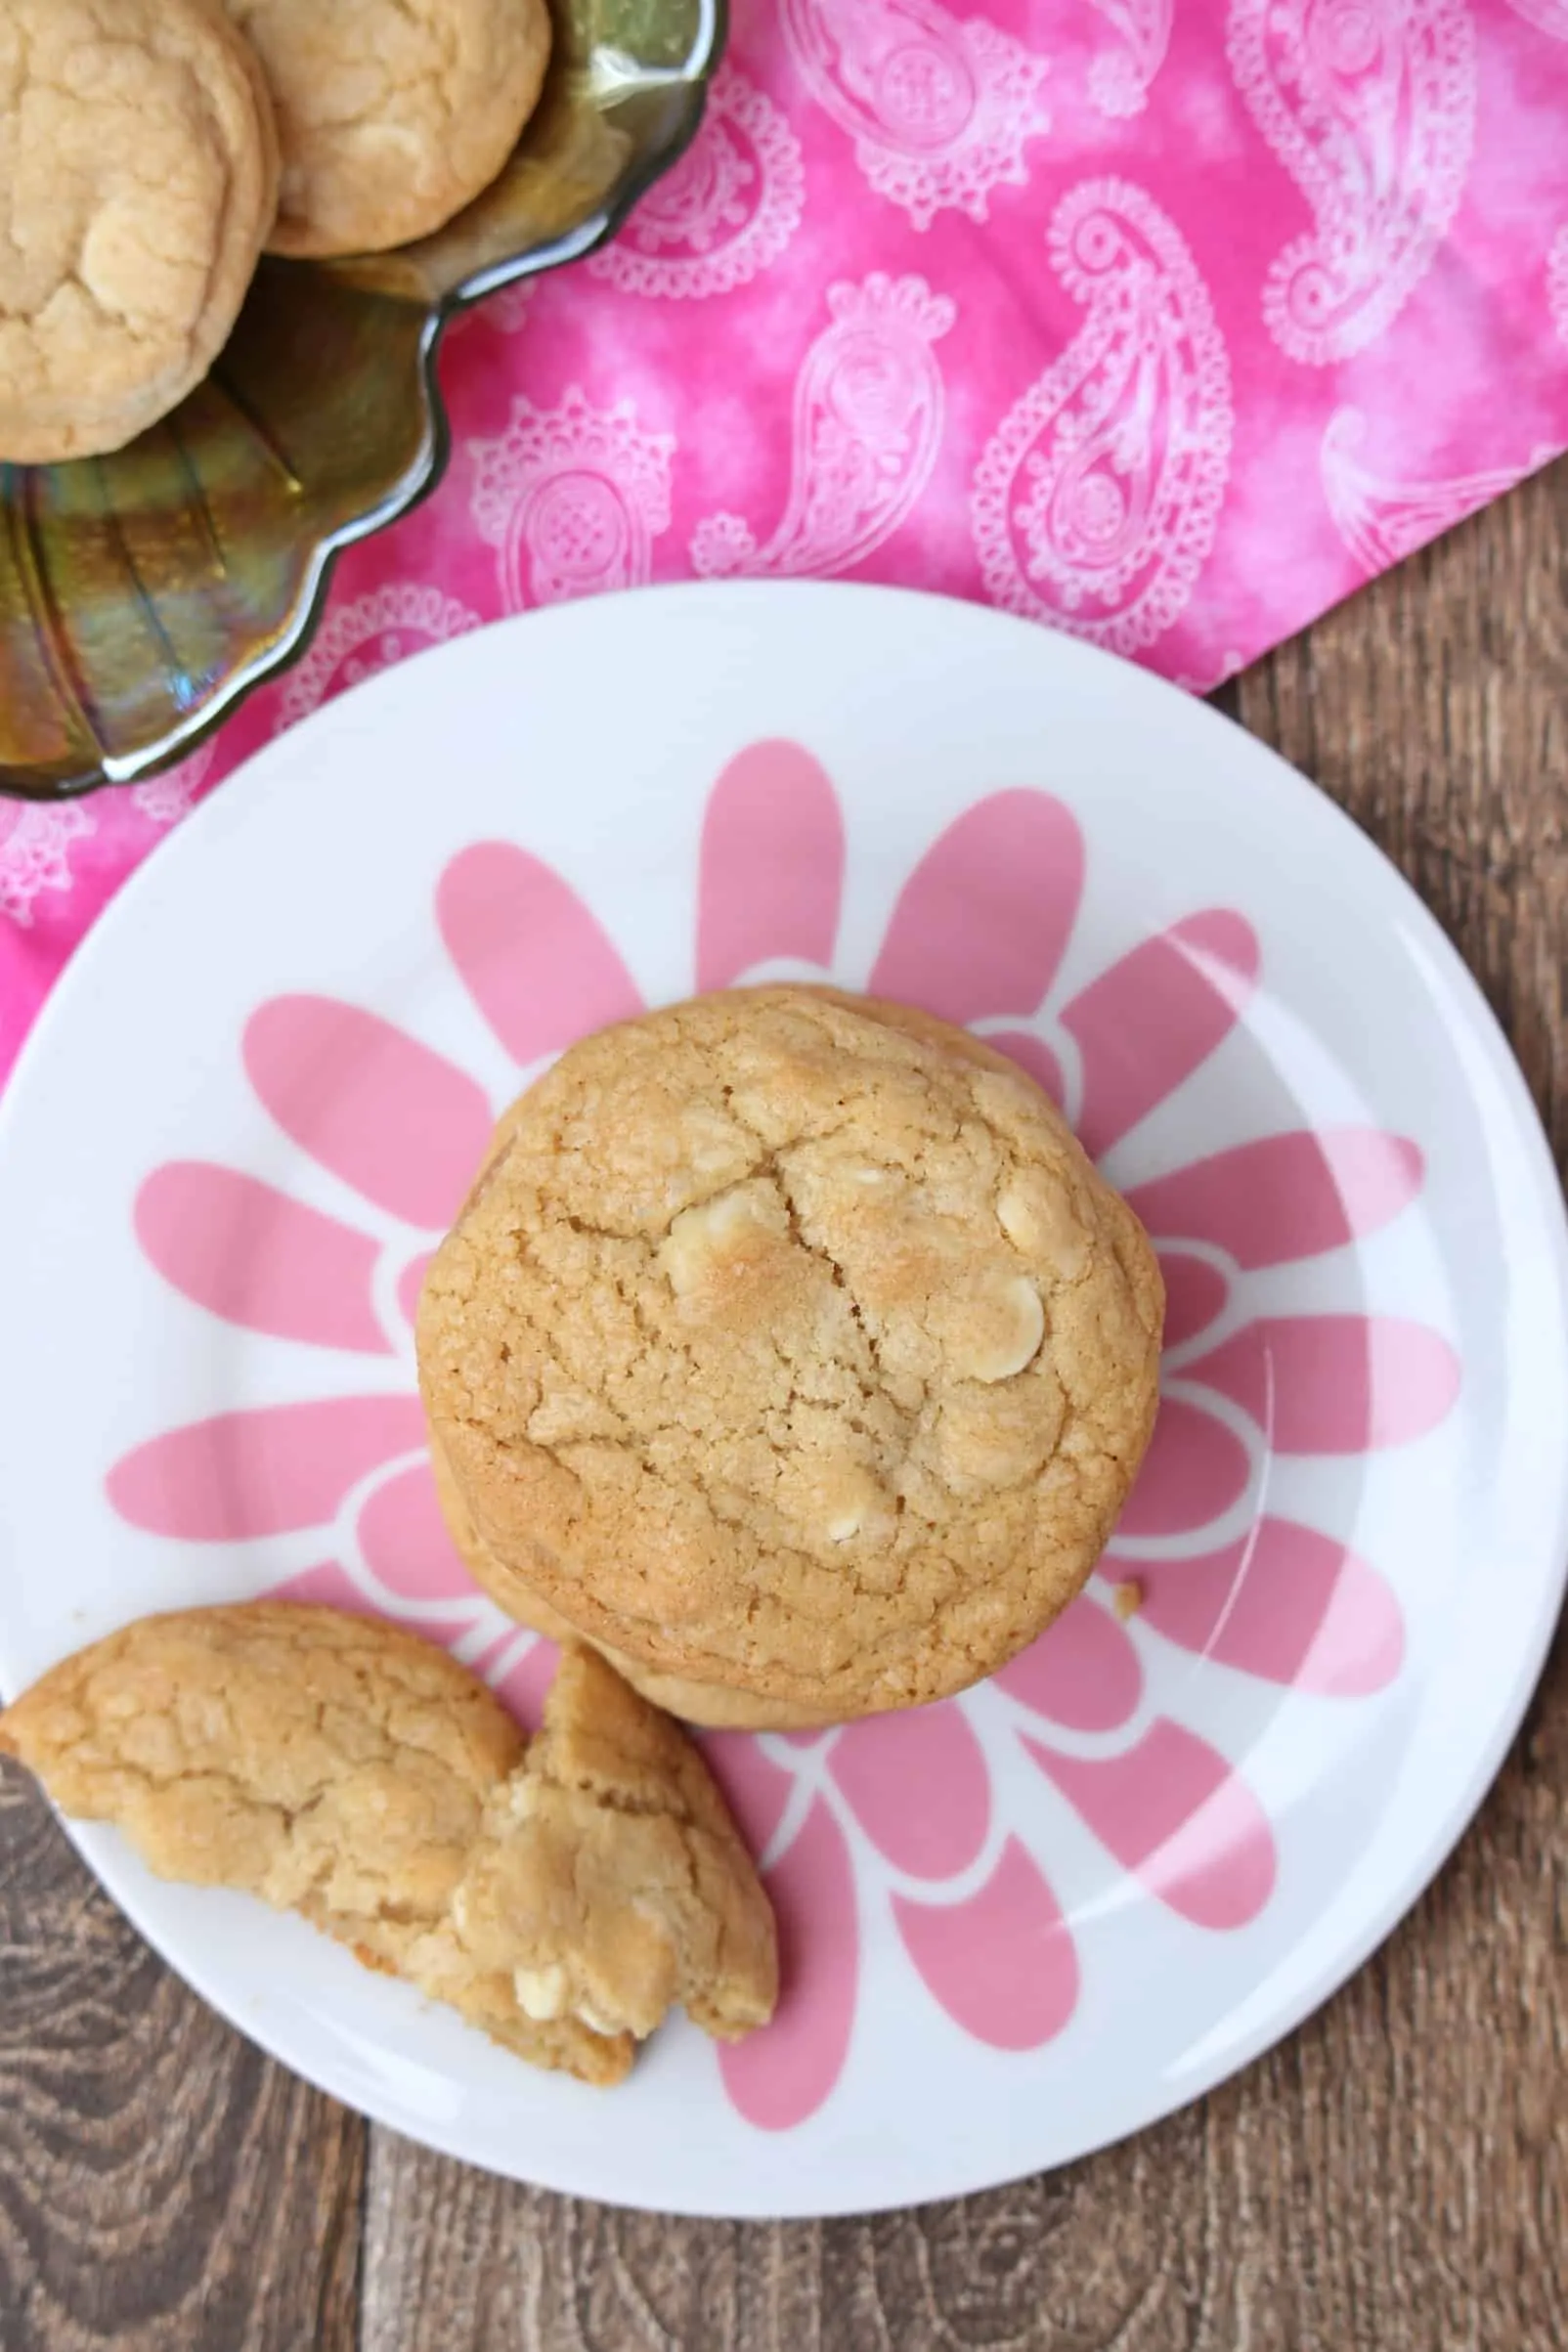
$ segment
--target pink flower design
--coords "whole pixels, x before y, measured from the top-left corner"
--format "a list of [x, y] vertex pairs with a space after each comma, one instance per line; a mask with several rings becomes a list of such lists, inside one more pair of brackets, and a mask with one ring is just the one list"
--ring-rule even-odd
[[[1116, 1168], [1159, 1246], [1169, 1290], [1165, 1401], [1148, 1462], [1091, 1591], [982, 1689], [931, 1709], [809, 1735], [712, 1737], [708, 1750], [764, 1864], [782, 1924], [787, 1986], [776, 2023], [721, 2058], [728, 2098], [758, 2127], [787, 2129], [817, 2111], [837, 2083], [851, 2043], [868, 1907], [879, 1905], [911, 1969], [956, 2028], [996, 2049], [1036, 2049], [1064, 2029], [1077, 2005], [1081, 1953], [1036, 1853], [1038, 1820], [1059, 1800], [1138, 1889], [1197, 1931], [1222, 1935], [1258, 1917], [1276, 1881], [1275, 1835], [1242, 1772], [1175, 1711], [1200, 1684], [1179, 1656], [1275, 1687], [1346, 1702], [1384, 1688], [1400, 1671], [1403, 1620], [1389, 1584], [1332, 1534], [1272, 1508], [1273, 1472], [1295, 1458], [1357, 1457], [1416, 1440], [1443, 1420], [1458, 1395], [1459, 1362], [1424, 1325], [1380, 1314], [1254, 1312], [1253, 1278], [1345, 1248], [1396, 1220], [1424, 1181], [1416, 1146], [1376, 1129], [1294, 1127], [1161, 1170], [1135, 1142]], [[361, 1204], [357, 1223], [233, 1168], [184, 1160], [155, 1169], [135, 1203], [139, 1243], [168, 1285], [216, 1318], [317, 1356], [316, 1395], [236, 1411], [156, 1436], [113, 1465], [108, 1492], [126, 1521], [164, 1537], [228, 1547], [284, 1539], [304, 1561], [269, 1587], [411, 1620], [477, 1665], [528, 1720], [550, 1670], [549, 1646], [514, 1627], [474, 1588], [444, 1535], [425, 1456], [409, 1324], [429, 1250], [455, 1212], [501, 1107], [467, 1071], [376, 1015], [332, 998], [288, 995], [261, 1005], [242, 1035], [243, 1066], [260, 1107], [318, 1172], [305, 1189]], [[834, 786], [804, 748], [762, 741], [738, 754], [718, 781], [705, 813], [693, 984], [704, 991], [766, 972], [835, 977], [975, 1026], [1056, 1094], [1096, 1154], [1115, 1153], [1233, 1037], [1260, 979], [1260, 942], [1240, 912], [1202, 909], [1140, 943], [1070, 994], [1057, 986], [1085, 886], [1085, 843], [1071, 810], [1042, 791], [1007, 790], [976, 803], [933, 845], [905, 882], [870, 973], [835, 967], [847, 837]], [[519, 846], [489, 841], [457, 854], [436, 886], [436, 921], [456, 975], [522, 1079], [578, 1036], [643, 1008], [620, 952], [591, 912], [551, 869]], [[1035, 1803], [1015, 1821], [997, 1792], [1020, 1758]], [[1137, 1585], [1136, 1632], [1120, 1621], [1113, 1588]]]

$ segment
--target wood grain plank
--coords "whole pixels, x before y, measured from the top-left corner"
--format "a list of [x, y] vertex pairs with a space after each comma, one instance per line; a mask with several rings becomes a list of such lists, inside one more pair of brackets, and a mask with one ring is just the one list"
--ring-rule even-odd
[[[1524, 1734], [1460, 1853], [1384, 1949], [1304, 2030], [1209, 2099], [1129, 2144], [1052, 2176], [921, 2212], [820, 2225], [690, 2224], [620, 2214], [490, 2181], [380, 2132], [371, 2136], [363, 2346], [370, 2352], [1543, 2352], [1568, 2341], [1568, 2144], [1560, 2087], [1568, 2055], [1568, 1874], [1561, 1824], [1568, 1774], [1568, 1655], [1561, 1642]], [[1389, 851], [1457, 940], [1510, 1033], [1563, 1163], [1568, 1138], [1568, 465], [1560, 465], [1402, 568], [1241, 679], [1225, 700], [1245, 724], [1306, 769]]]
[[95, 1885], [19, 1767], [0, 1765], [0, 2347], [13, 2352], [352, 2352], [356, 2343], [364, 2125], [265, 2060], [166, 1971]]

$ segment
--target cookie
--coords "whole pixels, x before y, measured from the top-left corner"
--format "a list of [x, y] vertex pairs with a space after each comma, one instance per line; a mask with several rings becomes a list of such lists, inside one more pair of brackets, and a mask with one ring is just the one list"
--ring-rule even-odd
[[572, 2019], [544, 2025], [521, 2008], [508, 1973], [468, 1954], [455, 1931], [450, 1908], [479, 1838], [488, 1801], [523, 1762], [524, 1736], [493, 1693], [444, 1652], [387, 1622], [301, 1604], [266, 1602], [144, 1618], [58, 1666], [0, 1717], [0, 1751], [21, 1758], [66, 1814], [117, 1825], [158, 1876], [244, 1892], [299, 1913], [370, 1965], [447, 2002], [522, 2058], [604, 2084], [622, 2078], [632, 2061], [630, 2040], [594, 2034]]
[[276, 212], [279, 163], [270, 105], [253, 57], [213, 0], [10, 0], [0, 14], [0, 460], [38, 463], [115, 451], [173, 409], [204, 374], [229, 336]]
[[530, 1748], [501, 1702], [445, 1652], [388, 1622], [302, 1604], [264, 1602], [145, 1618], [59, 1665], [0, 1717], [0, 1750], [24, 1762], [66, 1814], [115, 1823], [159, 1876], [245, 1892], [300, 1914], [376, 1968], [452, 2006], [520, 2057], [605, 2085], [625, 2077], [634, 2047], [677, 1999], [712, 2032], [742, 2033], [771, 2013], [778, 1976], [771, 1910], [714, 1782], [690, 1742], [597, 1659], [567, 1650], [546, 1702], [544, 1730]]
[[[815, 1728], [834, 1719], [797, 1705], [714, 1683], [700, 1683], [645, 1668], [602, 1641], [593, 1645], [621, 1677], [651, 1704], [676, 1719], [706, 1728], [779, 1730]], [[439, 1445], [432, 1445], [432, 1467], [438, 1499], [452, 1542], [477, 1584], [516, 1622], [561, 1645], [586, 1638], [560, 1613], [528, 1588], [522, 1576], [500, 1560], [480, 1539]]]
[[648, 2036], [675, 2004], [718, 2039], [737, 2039], [771, 2018], [779, 1989], [776, 1934], [770, 1906], [707, 1766], [675, 1723], [644, 1702], [596, 1654], [578, 1646], [565, 1650], [525, 1769], [496, 1794], [454, 1910], [468, 1948], [483, 1962], [511, 1970], [518, 1997], [532, 2017], [547, 2025], [569, 2018], [603, 2035]]
[[1039, 1088], [980, 1041], [924, 1016], [818, 990], [774, 986], [700, 999], [599, 1033], [569, 1051], [509, 1116], [509, 1134], [431, 1265], [417, 1320], [421, 1383], [433, 1431], [480, 1545], [567, 1623], [645, 1671], [768, 1699], [828, 1720], [935, 1700], [984, 1677], [1036, 1635], [1081, 1588], [1118, 1513], [1154, 1426], [1163, 1300], [1156, 1261], [1135, 1216], [1100, 1177]]
[[231, 17], [256, 50], [276, 105], [283, 152], [282, 198], [271, 249], [290, 256], [322, 256], [379, 251], [416, 240], [441, 228], [500, 175], [539, 101], [552, 42], [547, 0], [225, 0]]

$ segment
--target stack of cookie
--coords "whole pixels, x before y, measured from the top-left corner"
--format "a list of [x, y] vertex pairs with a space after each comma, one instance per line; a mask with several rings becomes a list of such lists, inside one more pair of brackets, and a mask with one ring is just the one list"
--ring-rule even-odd
[[203, 376], [229, 336], [262, 251], [316, 256], [385, 250], [438, 230], [501, 173], [540, 97], [552, 37], [544, 0], [8, 0], [0, 13], [0, 461], [46, 462], [116, 450], [173, 409]]
[[777, 986], [713, 995], [597, 1034], [571, 1050], [514, 1108], [426, 1282], [418, 1322], [419, 1365], [442, 1498], [456, 1541], [481, 1584], [522, 1624], [593, 1642], [646, 1695], [696, 1724], [780, 1728], [823, 1723], [939, 1699], [990, 1674], [1036, 1635], [1080, 1590], [1119, 1512], [1154, 1426], [1163, 1302], [1158, 1265], [1135, 1215], [1095, 1171], [1053, 1104], [1014, 1066], [967, 1033], [915, 1012], [823, 990]]

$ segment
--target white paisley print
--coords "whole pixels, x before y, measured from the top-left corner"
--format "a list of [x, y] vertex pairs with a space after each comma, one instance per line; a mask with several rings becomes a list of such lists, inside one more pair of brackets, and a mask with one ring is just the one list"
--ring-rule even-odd
[[1286, 246], [1270, 269], [1264, 288], [1264, 314], [1270, 331], [1287, 356], [1309, 366], [1330, 365], [1372, 343], [1387, 328], [1428, 269], [1457, 210], [1471, 159], [1476, 107], [1475, 40], [1467, 0], [1232, 0], [1228, 48], [1235, 79], [1257, 126], [1311, 206], [1315, 227]]
[[933, 346], [953, 326], [955, 306], [915, 276], [894, 281], [876, 273], [861, 285], [841, 283], [828, 290], [831, 324], [810, 347], [796, 383], [789, 495], [783, 516], [765, 544], [760, 546], [748, 522], [724, 512], [705, 519], [693, 534], [690, 558], [699, 577], [745, 574], [802, 577], [837, 574], [863, 560], [901, 525], [928, 483], [942, 437], [944, 389]]
[[1170, 33], [1173, 0], [1093, 0], [1093, 4], [1120, 36], [1119, 44], [1097, 55], [1088, 69], [1088, 88], [1099, 110], [1113, 118], [1133, 116], [1146, 109], [1150, 88], [1165, 58]]
[[427, 647], [441, 643], [480, 627], [480, 616], [430, 584], [392, 582], [329, 613], [307, 654], [292, 675], [280, 702], [279, 729], [296, 722], [331, 695]]
[[805, 180], [800, 144], [779, 107], [728, 63], [715, 76], [701, 130], [684, 157], [644, 196], [618, 240], [588, 258], [588, 271], [628, 293], [671, 299], [698, 299], [743, 286], [779, 258], [800, 226], [805, 201]]
[[936, 0], [779, 0], [780, 20], [789, 51], [811, 96], [853, 141], [856, 161], [871, 188], [904, 210], [917, 230], [925, 230], [939, 210], [956, 207], [978, 222], [987, 219], [989, 194], [998, 187], [1025, 185], [1024, 145], [1050, 127], [1039, 94], [1048, 64], [981, 16], [956, 16]]
[[0, 914], [24, 929], [34, 921], [34, 903], [43, 892], [67, 893], [73, 883], [68, 860], [69, 845], [94, 833], [96, 824], [86, 809], [72, 803], [48, 806], [19, 805], [0, 798]]
[[1366, 466], [1359, 455], [1367, 436], [1367, 419], [1355, 409], [1336, 410], [1326, 428], [1320, 458], [1326, 501], [1339, 534], [1371, 577], [1379, 574], [1507, 491], [1551, 453], [1538, 450], [1520, 464], [1436, 479], [1392, 478]]
[[525, 277], [480, 298], [451, 321], [444, 333], [447, 341], [466, 335], [474, 327], [482, 327], [509, 336], [519, 333], [526, 323], [537, 292], [536, 281]]
[[130, 804], [152, 823], [165, 827], [175, 824], [189, 812], [213, 764], [217, 746], [209, 741], [181, 762], [130, 787]]
[[645, 584], [651, 576], [653, 542], [671, 526], [671, 470], [676, 440], [642, 428], [630, 400], [603, 410], [591, 407], [581, 387], [573, 385], [554, 410], [540, 409], [523, 396], [513, 400], [508, 431], [496, 441], [477, 439], [469, 445], [474, 468], [473, 516], [483, 538], [498, 550], [502, 593], [510, 611]]
[[1051, 226], [1050, 248], [1056, 271], [1088, 317], [1070, 344], [1011, 410], [987, 445], [973, 479], [972, 528], [986, 591], [995, 604], [1132, 655], [1168, 630], [1184, 608], [1212, 546], [1227, 480], [1233, 427], [1229, 362], [1206, 287], [1177, 229], [1144, 192], [1122, 181], [1081, 184], [1061, 201]]

